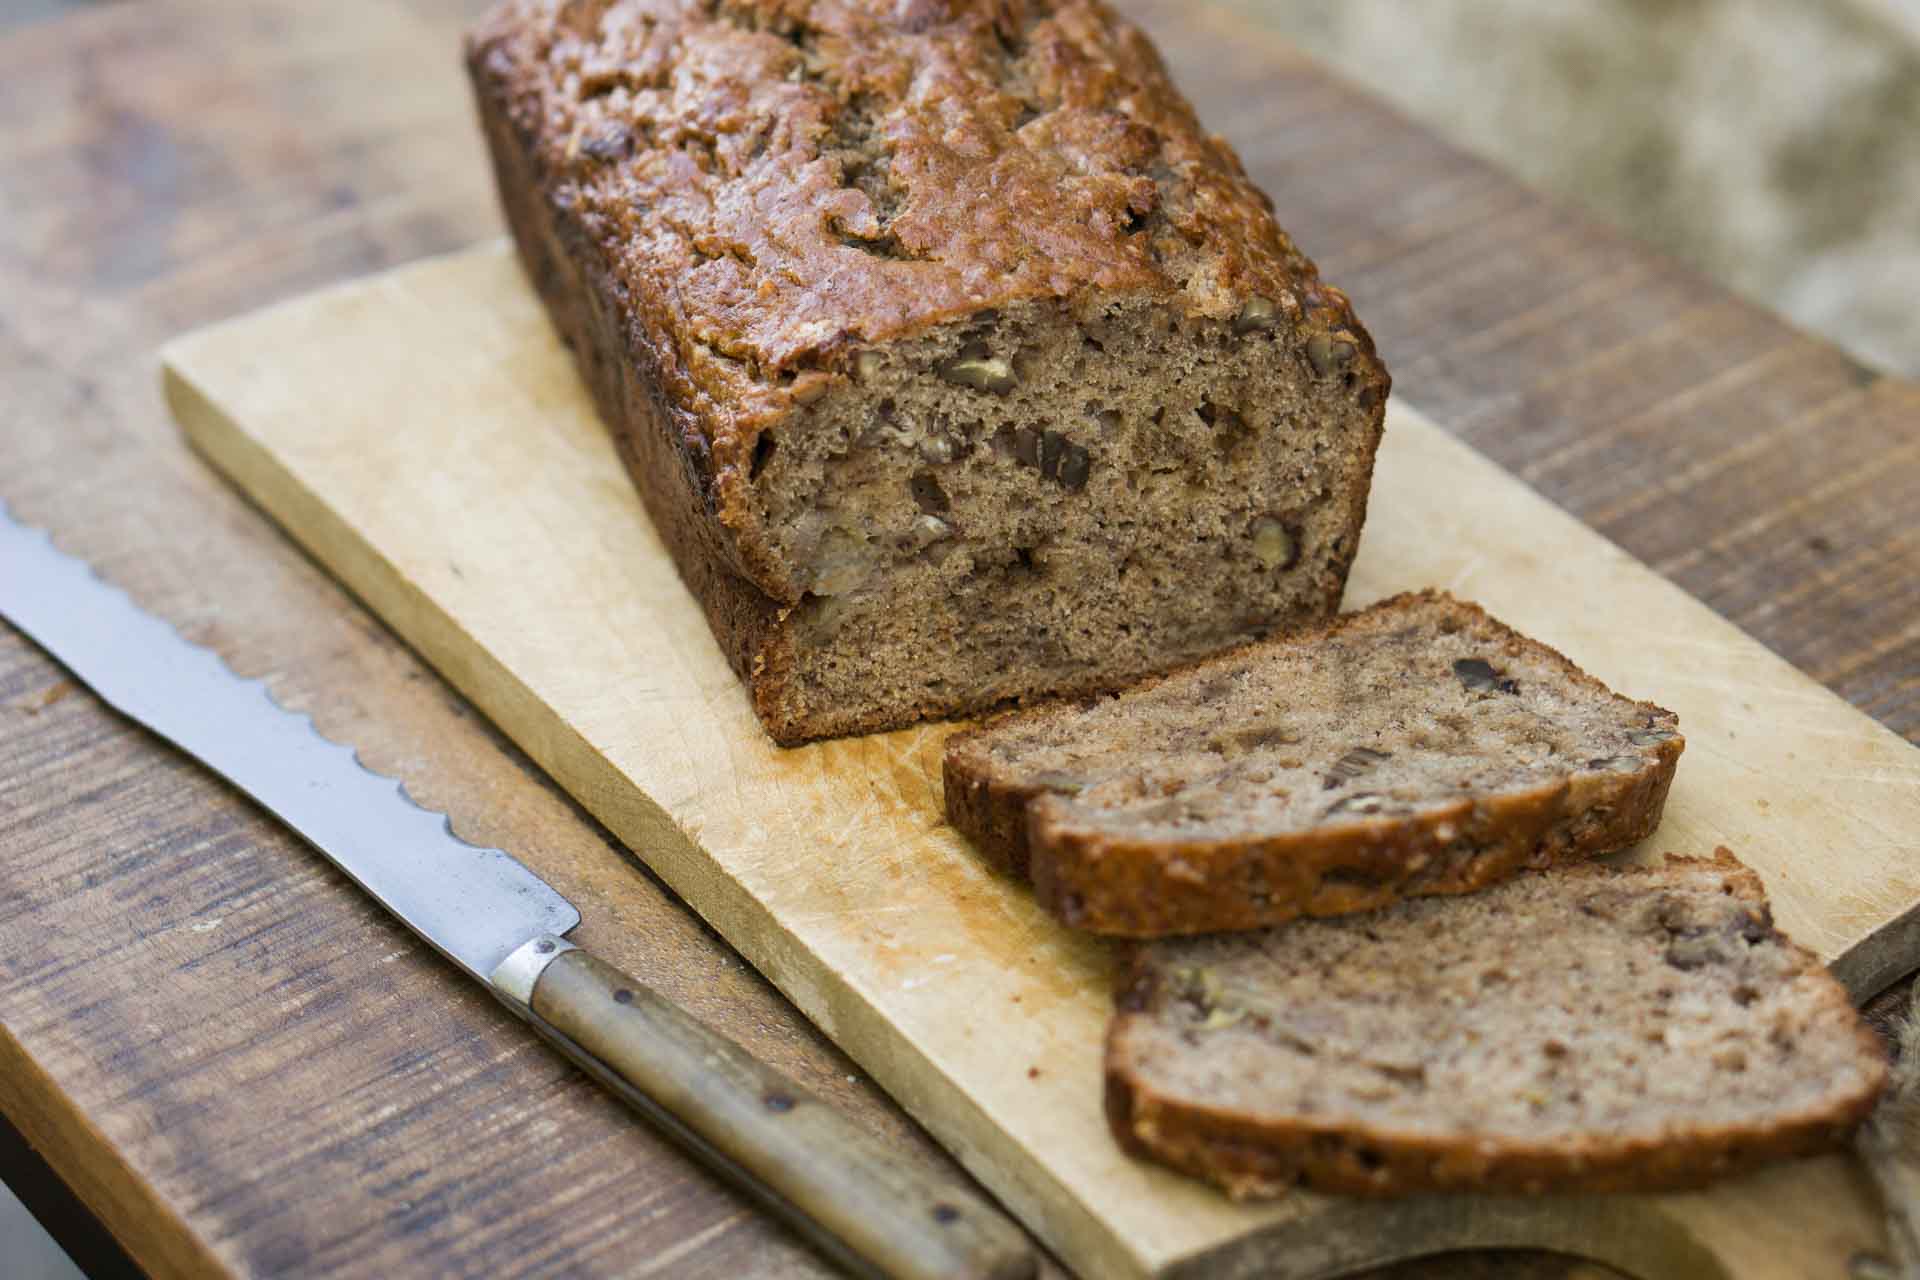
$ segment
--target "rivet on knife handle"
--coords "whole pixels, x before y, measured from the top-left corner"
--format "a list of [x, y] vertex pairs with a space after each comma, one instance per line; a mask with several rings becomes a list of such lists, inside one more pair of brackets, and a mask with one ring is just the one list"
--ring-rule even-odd
[[1035, 1258], [1023, 1235], [995, 1209], [959, 1184], [914, 1170], [836, 1110], [619, 970], [554, 936], [532, 940], [509, 957], [494, 974], [494, 986], [571, 1059], [855, 1273], [918, 1280], [1020, 1280], [1035, 1274]]

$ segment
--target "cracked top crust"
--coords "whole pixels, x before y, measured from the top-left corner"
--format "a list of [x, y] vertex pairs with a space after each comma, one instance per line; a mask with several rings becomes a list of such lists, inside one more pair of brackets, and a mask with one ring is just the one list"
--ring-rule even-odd
[[1228, 144], [1203, 130], [1144, 35], [1096, 0], [507, 0], [469, 36], [469, 59], [481, 84], [503, 103], [552, 200], [584, 231], [622, 292], [683, 434], [719, 473], [745, 465], [759, 431], [842, 376], [862, 347], [908, 337], [982, 310], [1053, 298], [1084, 307], [1129, 294], [1162, 298], [1190, 314], [1224, 319], [1251, 307], [1262, 322], [1352, 337], [1370, 358], [1372, 347], [1339, 291], [1325, 284], [1280, 228]]

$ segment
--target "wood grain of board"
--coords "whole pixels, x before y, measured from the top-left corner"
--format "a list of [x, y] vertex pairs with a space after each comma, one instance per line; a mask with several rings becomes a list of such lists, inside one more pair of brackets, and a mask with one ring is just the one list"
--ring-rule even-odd
[[[613, 449], [509, 251], [497, 243], [361, 281], [187, 336], [166, 351], [168, 398], [195, 443], [652, 867], [1066, 1259], [1089, 1276], [1233, 1275], [1256, 1263], [1304, 1277], [1446, 1246], [1535, 1244], [1583, 1252], [1650, 1274], [1840, 1275], [1853, 1251], [1880, 1247], [1880, 1223], [1849, 1162], [1836, 1157], [1771, 1171], [1709, 1195], [1569, 1200], [1431, 1199], [1387, 1207], [1305, 1196], [1251, 1208], [1119, 1155], [1099, 1118], [1099, 1050], [1111, 978], [1106, 949], [1055, 924], [1017, 887], [990, 873], [940, 819], [938, 767], [943, 725], [783, 751], [769, 744], [632, 494]], [[1642, 853], [1732, 845], [1767, 881], [1781, 925], [1826, 957], [1862, 996], [1913, 965], [1920, 938], [1920, 754], [1432, 423], [1404, 405], [1394, 410], [1349, 603], [1428, 584], [1476, 598], [1626, 692], [1676, 708], [1689, 741], [1662, 830]]]

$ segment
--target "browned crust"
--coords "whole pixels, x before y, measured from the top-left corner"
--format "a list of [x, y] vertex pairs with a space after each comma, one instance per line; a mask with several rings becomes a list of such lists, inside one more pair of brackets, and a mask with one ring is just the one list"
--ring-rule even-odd
[[[560, 7], [550, 0], [504, 0], [473, 29], [467, 55], [495, 108], [513, 116], [544, 200], [578, 210], [604, 246], [648, 245], [610, 265], [626, 309], [662, 350], [654, 373], [699, 439], [703, 477], [723, 490], [749, 466], [755, 436], [792, 410], [797, 373], [838, 375], [862, 346], [907, 339], [990, 306], [1135, 294], [1161, 297], [1189, 314], [1229, 319], [1251, 295], [1275, 301], [1287, 327], [1349, 338], [1359, 347], [1354, 389], [1385, 378], [1347, 303], [1287, 237], [1229, 145], [1203, 128], [1143, 33], [1099, 0], [919, 0], [888, 6], [761, 0], [692, 5], [655, 0], [606, 0]], [[884, 211], [846, 170], [829, 138], [850, 133], [881, 148], [900, 208]], [[995, 191], [998, 217], [982, 218], [974, 193]]]
[[[1522, 793], [1464, 798], [1453, 807], [1248, 841], [1129, 839], [1074, 826], [1043, 786], [997, 774], [978, 744], [1016, 719], [1057, 716], [1072, 709], [1051, 705], [998, 718], [949, 740], [943, 762], [947, 816], [997, 867], [1031, 880], [1040, 902], [1065, 922], [1094, 933], [1141, 938], [1269, 926], [1299, 917], [1375, 909], [1408, 896], [1471, 892], [1526, 870], [1579, 861], [1630, 846], [1657, 828], [1685, 741], [1680, 736], [1657, 745], [1655, 762], [1635, 773], [1575, 777]], [[1618, 697], [1554, 649], [1516, 633], [1474, 605], [1435, 591], [1407, 593], [1283, 637], [1289, 643], [1373, 625], [1389, 613], [1442, 605], [1472, 614], [1508, 644], [1550, 661], [1572, 682]], [[1233, 664], [1265, 640], [1209, 659], [1188, 670]], [[1654, 723], [1670, 726], [1676, 717], [1651, 703], [1637, 702]], [[1149, 689], [1166, 676], [1134, 686]]]
[[698, 477], [703, 465], [694, 435], [677, 425], [655, 372], [653, 350], [624, 308], [597, 241], [546, 198], [534, 140], [519, 133], [508, 105], [510, 81], [488, 62], [489, 47], [476, 43], [468, 49], [482, 124], [496, 170], [504, 212], [522, 261], [562, 338], [571, 349], [655, 525], [734, 668], [746, 678], [780, 618], [777, 604], [740, 574], [720, 541]]
[[[1683, 1135], [1629, 1139], [1599, 1132], [1557, 1142], [1479, 1141], [1330, 1124], [1297, 1117], [1277, 1119], [1160, 1095], [1136, 1073], [1122, 1046], [1127, 1020], [1154, 1006], [1158, 996], [1156, 975], [1137, 950], [1123, 972], [1105, 1053], [1105, 1109], [1111, 1130], [1123, 1149], [1212, 1182], [1237, 1200], [1277, 1196], [1299, 1187], [1348, 1195], [1382, 1197], [1431, 1192], [1588, 1193], [1689, 1189], [1770, 1161], [1838, 1149], [1870, 1114], [1887, 1081], [1885, 1049], [1814, 955], [1776, 932], [1774, 936], [1824, 979], [1826, 1000], [1844, 1010], [1864, 1062], [1879, 1064], [1860, 1093], [1836, 1099], [1830, 1107], [1774, 1118], [1764, 1126], [1699, 1127]], [[1712, 860], [1667, 856], [1667, 866], [1739, 867], [1733, 882], [1740, 896], [1764, 907], [1766, 896], [1758, 878], [1721, 848]], [[1655, 869], [1585, 866], [1561, 872], [1568, 876], [1642, 875]]]
[[[1071, 308], [1093, 297], [1148, 294], [1197, 316], [1230, 317], [1253, 296], [1274, 302], [1297, 343], [1333, 337], [1357, 348], [1345, 376], [1380, 439], [1390, 378], [1347, 301], [1286, 238], [1230, 148], [1202, 129], [1144, 36], [1098, 0], [956, 0], [879, 9], [757, 0], [701, 8], [615, 0], [557, 14], [551, 4], [506, 0], [473, 29], [466, 54], [509, 225], [530, 275], [576, 357], [651, 517], [773, 739], [784, 745], [989, 709], [977, 701], [927, 699], [906, 714], [853, 705], [804, 714], [797, 695], [793, 588], [780, 578], [747, 497], [755, 441], [795, 413], [798, 380], [841, 382], [862, 346], [908, 339], [988, 308], [1052, 298]], [[588, 50], [592, 25], [615, 17], [646, 31], [646, 65], [596, 66], [608, 83], [651, 82], [682, 56], [715, 84], [713, 101], [673, 99], [649, 129], [712, 154], [696, 164], [664, 142], [651, 153], [593, 92], [556, 79], [549, 53]], [[911, 195], [892, 232], [899, 256], [851, 251], [838, 232], [872, 217], [856, 187], [826, 180], [818, 133], [874, 104], [905, 116], [885, 131]], [[1060, 119], [1029, 137], [1008, 130], [1003, 60], [1019, 49], [1034, 58], [1020, 92], [1041, 92]], [[1325, 589], [1325, 608], [1335, 608], [1366, 512], [1363, 487]], [[794, 147], [743, 169], [746, 134], [726, 133], [691, 144], [721, 119]], [[983, 241], [970, 191], [1007, 193], [1005, 217]], [[757, 87], [785, 97], [773, 119], [740, 108], [733, 95]], [[699, 226], [651, 214], [661, 195], [709, 210]], [[1154, 241], [1113, 231], [1134, 206], [1153, 210]], [[907, 101], [915, 67], [931, 69], [946, 98]], [[1082, 689], [1030, 690], [1071, 695], [1113, 685], [1090, 677]], [[723, 259], [753, 270], [694, 271]], [[822, 202], [850, 202], [831, 225]], [[608, 159], [617, 136], [628, 160]]]
[[[944, 806], [948, 822], [962, 833], [992, 866], [1026, 881], [1031, 879], [1031, 853], [1028, 834], [1027, 810], [1030, 803], [1046, 793], [1045, 788], [1026, 779], [1005, 777], [992, 768], [984, 748], [986, 741], [1009, 722], [1054, 716], [1077, 707], [1076, 703], [1058, 702], [1027, 709], [1008, 710], [954, 735], [946, 742], [942, 762]], [[1148, 688], [1158, 679], [1141, 682], [1133, 688]]]

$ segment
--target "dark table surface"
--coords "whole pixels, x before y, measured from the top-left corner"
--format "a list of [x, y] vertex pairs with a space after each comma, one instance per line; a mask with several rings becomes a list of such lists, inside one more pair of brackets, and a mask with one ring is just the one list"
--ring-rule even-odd
[[[107, 711], [19, 635], [0, 624], [0, 1113], [37, 1154], [0, 1133], [0, 1170], [103, 1273], [117, 1264], [96, 1223], [152, 1274], [692, 1274], [740, 1277], [820, 1273], [804, 1249], [619, 1110], [243, 799]], [[72, 7], [0, 33], [0, 497], [248, 674], [257, 674], [485, 843], [606, 851], [607, 837], [405, 648], [184, 448], [156, 394], [154, 348], [171, 334], [314, 286], [497, 234], [499, 226], [453, 52], [471, 3], [162, 0]], [[1285, 222], [1372, 327], [1402, 395], [1901, 735], [1920, 741], [1920, 393], [1501, 176], [1232, 17], [1172, 0], [1126, 4], [1161, 40], [1178, 76], [1276, 199]], [[639, 975], [929, 1162], [946, 1158], [832, 1046], [657, 883], [646, 916], [617, 923], [647, 941]]]

